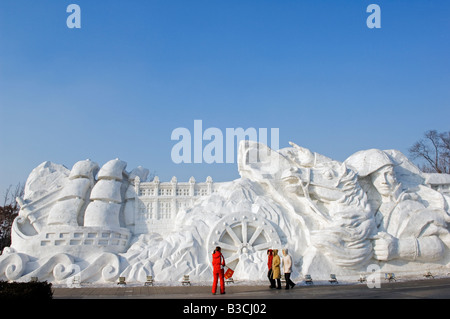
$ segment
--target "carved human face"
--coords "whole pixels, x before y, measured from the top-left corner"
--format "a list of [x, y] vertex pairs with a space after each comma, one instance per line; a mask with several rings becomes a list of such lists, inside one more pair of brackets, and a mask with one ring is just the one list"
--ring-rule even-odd
[[387, 165], [377, 170], [371, 174], [371, 179], [374, 186], [377, 190], [382, 196], [389, 196], [393, 193], [397, 183], [392, 165]]

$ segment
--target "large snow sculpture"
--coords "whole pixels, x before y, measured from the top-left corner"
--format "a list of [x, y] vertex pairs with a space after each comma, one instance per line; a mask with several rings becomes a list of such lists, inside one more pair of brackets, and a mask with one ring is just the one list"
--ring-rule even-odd
[[419, 171], [404, 155], [397, 151], [366, 150], [355, 153], [342, 163], [296, 145], [276, 151], [256, 142], [244, 141], [239, 145], [238, 168], [241, 178], [229, 182], [213, 183], [210, 177], [203, 183], [197, 183], [193, 177], [185, 184], [174, 178], [165, 184], [155, 177], [153, 181], [146, 182], [149, 170], [139, 167], [127, 173], [126, 163], [116, 158], [101, 166], [89, 160], [77, 162], [70, 170], [47, 161], [34, 169], [27, 180], [24, 198], [18, 198], [21, 210], [12, 227], [12, 246], [4, 249], [0, 259], [0, 279], [26, 281], [33, 276], [59, 283], [69, 282], [72, 276], [79, 275], [82, 281], [94, 282], [115, 281], [119, 275], [127, 277], [127, 282], [145, 281], [147, 275], [153, 275], [156, 281], [177, 281], [186, 273], [195, 281], [211, 281], [210, 257], [215, 246], [220, 245], [228, 265], [235, 270], [234, 279], [257, 280], [266, 278], [266, 250], [270, 248], [288, 248], [293, 258], [293, 278], [308, 273], [317, 278], [326, 278], [329, 274], [356, 275], [366, 271], [368, 265], [377, 264], [386, 271], [422, 272], [426, 270], [445, 268], [449, 262], [450, 243], [448, 193], [436, 191], [450, 185], [450, 175], [429, 176]]

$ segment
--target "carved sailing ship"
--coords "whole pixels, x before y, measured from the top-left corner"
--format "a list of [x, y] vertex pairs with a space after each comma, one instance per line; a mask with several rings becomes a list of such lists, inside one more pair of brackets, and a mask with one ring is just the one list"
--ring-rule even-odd
[[[120, 253], [126, 251], [131, 234], [128, 229], [120, 226], [119, 217], [122, 207], [122, 190], [127, 188], [127, 183], [124, 179], [126, 163], [116, 159], [108, 162], [99, 170], [97, 164], [88, 160], [77, 162], [72, 169], [67, 182], [63, 187], [54, 192], [52, 200], [44, 205], [52, 207], [46, 212], [40, 206], [35, 210], [40, 212], [40, 216], [34, 216], [34, 211], [27, 208], [37, 206], [33, 202], [25, 204], [21, 207], [22, 217], [15, 220], [12, 230], [12, 239], [18, 243], [25, 241], [34, 243], [20, 246], [30, 247], [24, 252], [32, 256], [42, 256], [54, 254], [58, 252], [72, 254], [81, 257], [85, 257], [103, 252]], [[94, 179], [98, 170], [98, 182]], [[41, 221], [46, 219], [46, 225]]]

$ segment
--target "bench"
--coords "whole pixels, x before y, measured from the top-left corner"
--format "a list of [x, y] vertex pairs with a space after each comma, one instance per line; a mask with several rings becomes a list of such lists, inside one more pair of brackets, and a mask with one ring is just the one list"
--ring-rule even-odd
[[430, 277], [434, 279], [434, 277], [431, 272], [428, 271], [425, 275], [424, 273], [424, 277], [429, 278], [430, 278]]
[[183, 278], [182, 283], [183, 287], [185, 285], [189, 285], [189, 286], [191, 285], [189, 277], [189, 275], [184, 275]]
[[146, 286], [150, 285], [153, 286], [154, 281], [152, 276], [150, 275], [148, 275], [146, 280], [145, 285]]
[[396, 281], [396, 278], [394, 273], [385, 273], [385, 280], [388, 280], [390, 283], [392, 280]]
[[360, 276], [358, 280], [361, 284], [362, 283], [367, 282], [367, 278], [366, 275], [360, 274]]
[[119, 277], [119, 282], [118, 280], [117, 285], [126, 285], [125, 277]]
[[335, 274], [330, 274], [330, 278], [329, 281], [332, 285], [333, 283], [338, 284], [338, 281]]
[[304, 278], [306, 284], [308, 285], [312, 285], [313, 284], [313, 280], [310, 274], [306, 274], [305, 276], [305, 280]]

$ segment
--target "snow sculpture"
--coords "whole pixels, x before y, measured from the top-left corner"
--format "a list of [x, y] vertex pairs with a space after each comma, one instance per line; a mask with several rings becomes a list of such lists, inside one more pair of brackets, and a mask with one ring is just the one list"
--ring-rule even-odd
[[417, 168], [412, 165], [404, 155], [396, 151], [384, 151], [373, 149], [358, 152], [346, 159], [346, 163], [356, 171], [361, 179], [366, 179], [360, 183], [367, 189], [377, 224], [378, 233], [374, 238], [374, 252], [376, 259], [386, 261], [397, 259], [412, 261], [432, 262], [441, 260], [450, 244], [450, 239], [447, 224], [450, 220], [448, 213], [448, 203], [443, 195], [424, 185], [424, 180]]
[[101, 168], [98, 174], [98, 180], [92, 190], [90, 197], [91, 201], [87, 207], [85, 214], [84, 226], [108, 227], [120, 228], [119, 217], [122, 201], [121, 189], [122, 187], [122, 175], [123, 171], [126, 166], [125, 162], [116, 159], [108, 162]]
[[292, 279], [307, 273], [317, 278], [328, 278], [330, 273], [350, 276], [365, 272], [369, 264], [378, 264], [383, 271], [423, 272], [448, 266], [450, 245], [448, 195], [449, 175], [424, 175], [399, 151], [368, 150], [355, 153], [342, 163], [294, 144], [278, 151], [256, 142], [242, 141], [239, 148], [238, 167], [241, 179], [215, 184], [209, 176], [204, 183], [197, 183], [193, 177], [187, 182], [178, 182], [175, 177], [169, 182], [160, 182], [158, 178], [146, 183], [149, 171], [141, 166], [127, 173], [126, 163], [116, 158], [101, 166], [89, 160], [77, 162], [70, 171], [61, 165], [45, 162], [32, 171], [26, 183], [24, 198], [17, 199], [21, 209], [12, 227], [12, 244], [0, 256], [0, 279], [26, 281], [35, 276], [58, 283], [68, 282], [76, 275], [86, 282], [116, 281], [119, 276], [126, 276], [127, 282], [144, 281], [149, 274], [159, 281], [178, 281], [186, 273], [195, 281], [212, 281], [210, 258], [215, 246], [220, 245], [228, 265], [235, 270], [234, 279], [259, 280], [266, 277], [266, 249], [289, 248], [293, 261]]
[[78, 224], [82, 224], [83, 220], [79, 220], [82, 216], [80, 213], [82, 207], [88, 200], [89, 192], [92, 188], [94, 181], [94, 176], [98, 168], [98, 164], [88, 160], [78, 162], [75, 164], [70, 173], [68, 181], [62, 190], [57, 201], [50, 211], [47, 221], [47, 225], [64, 225], [77, 226]]

